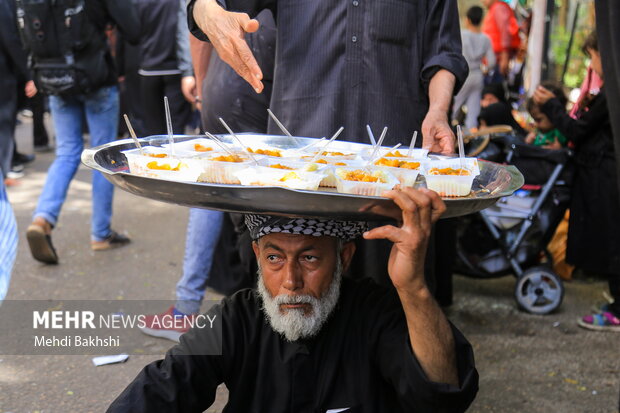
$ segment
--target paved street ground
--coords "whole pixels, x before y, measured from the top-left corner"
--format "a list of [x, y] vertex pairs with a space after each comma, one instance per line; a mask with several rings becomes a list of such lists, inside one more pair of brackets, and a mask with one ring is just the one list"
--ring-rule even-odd
[[[517, 310], [513, 297], [514, 279], [510, 277], [488, 280], [476, 280], [456, 275], [455, 280], [455, 303], [446, 313], [474, 345], [480, 379], [480, 392], [469, 412], [574, 412], [617, 413], [620, 384], [620, 334], [588, 332], [577, 327], [575, 321], [578, 316], [588, 312], [592, 304], [600, 300], [606, 284], [599, 280], [567, 282], [565, 300], [559, 312], [545, 316], [533, 316]], [[174, 299], [174, 287], [181, 273], [187, 212], [186, 208], [139, 198], [120, 190], [116, 191], [113, 227], [119, 231], [125, 231], [133, 240], [131, 245], [118, 250], [94, 253], [89, 248], [90, 204], [90, 172], [82, 166], [72, 185], [53, 238], [61, 260], [59, 266], [43, 266], [31, 258], [24, 235], [43, 184], [47, 168], [53, 159], [53, 154], [43, 154], [28, 168], [20, 185], [9, 189], [9, 196], [15, 209], [20, 235], [18, 255], [8, 296], [9, 300], [42, 299], [84, 300], [95, 299]], [[0, 356], [0, 413], [49, 412], [102, 412], [148, 361], [156, 360], [160, 356], [131, 356], [125, 364], [94, 367], [89, 356]], [[171, 342], [137, 334], [133, 338], [135, 345], [163, 355]], [[18, 127], [18, 144], [21, 151], [28, 153], [33, 150], [27, 122]], [[208, 412], [220, 412], [225, 404], [226, 391], [223, 387], [214, 406]], [[208, 298], [218, 298], [213, 292]]]

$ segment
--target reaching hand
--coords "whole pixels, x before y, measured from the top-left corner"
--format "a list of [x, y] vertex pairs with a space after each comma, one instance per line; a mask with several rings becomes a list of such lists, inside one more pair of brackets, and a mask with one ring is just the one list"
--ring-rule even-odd
[[451, 154], [455, 152], [455, 137], [448, 123], [447, 113], [437, 110], [430, 109], [422, 123], [423, 147], [427, 149], [431, 152], [446, 154]]
[[27, 97], [30, 98], [34, 97], [37, 93], [38, 91], [34, 82], [35, 81], [29, 80], [25, 85], [24, 92]]
[[388, 262], [388, 272], [393, 283], [397, 290], [416, 291], [426, 287], [424, 279], [424, 261], [432, 226], [446, 210], [445, 204], [436, 192], [426, 189], [415, 189], [410, 186], [400, 190], [391, 190], [382, 195], [391, 199], [400, 209], [400, 217], [393, 211], [385, 214], [395, 218], [399, 221], [400, 227], [389, 225], [376, 228], [364, 234], [364, 239], [388, 239], [394, 243]]
[[196, 81], [194, 76], [183, 76], [181, 80], [181, 90], [186, 100], [191, 103], [195, 103], [196, 99]]
[[546, 102], [555, 97], [555, 95], [550, 91], [542, 86], [538, 86], [535, 91], [533, 95], [533, 98], [534, 102], [538, 105], [544, 105]]
[[194, 7], [194, 19], [201, 30], [206, 34], [218, 53], [221, 59], [227, 63], [260, 94], [263, 90], [262, 73], [245, 39], [245, 34], [256, 32], [259, 27], [259, 21], [252, 19], [245, 13], [228, 12], [218, 5], [215, 0], [197, 0]]

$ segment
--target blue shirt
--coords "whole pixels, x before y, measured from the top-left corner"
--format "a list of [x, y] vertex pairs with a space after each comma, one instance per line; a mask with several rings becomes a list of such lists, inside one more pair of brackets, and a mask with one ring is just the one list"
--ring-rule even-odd
[[11, 206], [7, 197], [4, 184], [4, 179], [0, 171], [0, 303], [4, 298], [8, 290], [13, 264], [15, 260], [17, 247], [17, 227]]

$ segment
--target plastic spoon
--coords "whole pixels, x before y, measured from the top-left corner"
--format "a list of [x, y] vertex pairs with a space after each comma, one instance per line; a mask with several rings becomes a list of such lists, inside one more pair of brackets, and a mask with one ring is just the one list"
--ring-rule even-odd
[[324, 137], [318, 140], [315, 140], [315, 141], [301, 148], [297, 149], [297, 151], [301, 152], [306, 150], [319, 143], [325, 140], [326, 138]]
[[366, 127], [368, 135], [370, 139], [372, 145], [374, 146], [376, 145], [376, 141], [373, 133], [369, 125], [367, 123]]
[[387, 131], [387, 127], [384, 127], [384, 128], [378, 142], [377, 143], [374, 147], [373, 151], [371, 154], [370, 159], [373, 159], [375, 156], [378, 149], [380, 148], [383, 141], [386, 135]]
[[144, 155], [144, 152], [142, 147], [133, 128], [127, 115], [128, 114], [123, 114], [129, 132], [137, 147], [139, 149], [140, 155]]
[[171, 152], [171, 156], [174, 157], [175, 155], [175, 150], [174, 146], [173, 133], [172, 124], [169, 105], [167, 96], [164, 97], [165, 112], [167, 127], [168, 137], [170, 145]]
[[256, 165], [260, 165], [259, 164], [257, 160], [250, 151], [247, 150], [247, 149], [241, 141], [237, 136], [221, 117], [220, 116], [219, 120], [227, 130], [241, 147], [244, 152], [249, 156]]
[[311, 159], [310, 164], [315, 162], [318, 158], [325, 150], [341, 133], [344, 129], [344, 127], [340, 127], [338, 130], [322, 148], [318, 150], [317, 154]]
[[287, 130], [285, 126], [279, 121], [273, 112], [269, 109], [267, 109], [268, 112], [271, 117], [284, 134], [290, 137], [292, 137], [291, 133]]
[[221, 148], [227, 153], [233, 157], [234, 157], [238, 156], [236, 155], [221, 141], [216, 137], [210, 133], [205, 131], [205, 135], [208, 137]]
[[460, 166], [459, 177], [462, 173], [464, 168], [464, 158], [465, 156], [464, 151], [464, 147], [462, 130], [460, 125], [457, 125], [457, 139], [459, 154]]
[[[396, 150], [397, 149], [403, 144], [399, 143], [387, 151], [386, 154]], [[366, 168], [368, 168], [372, 163], [374, 159], [375, 158], [370, 158], [368, 162], [365, 167]]]
[[407, 154], [407, 156], [408, 158], [412, 156], [413, 149], [414, 149], [417, 137], [418, 131], [415, 131], [412, 137], [409, 148]]

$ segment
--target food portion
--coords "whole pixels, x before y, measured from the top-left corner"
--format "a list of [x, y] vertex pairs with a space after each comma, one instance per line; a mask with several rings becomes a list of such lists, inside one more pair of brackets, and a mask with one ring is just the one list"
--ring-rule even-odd
[[[144, 146], [143, 153], [136, 149], [125, 151], [131, 173], [152, 177], [187, 181], [188, 176], [195, 176], [194, 180], [208, 183], [271, 186], [282, 186], [287, 188], [317, 190], [321, 187], [334, 188], [343, 193], [371, 196], [380, 196], [382, 192], [398, 185], [402, 187], [425, 185], [445, 197], [458, 197], [470, 195], [474, 178], [480, 174], [476, 158], [463, 158], [428, 157], [426, 149], [396, 150], [381, 148], [377, 151], [368, 145], [364, 147], [337, 141], [329, 148], [301, 150], [294, 148], [273, 147], [266, 143], [245, 143], [244, 148], [226, 143], [232, 153], [225, 152], [214, 146], [212, 139], [198, 138], [175, 143], [173, 157], [167, 143], [162, 146]], [[371, 162], [369, 157], [374, 151], [376, 155]], [[258, 163], [250, 156], [250, 152]]]
[[382, 158], [375, 162], [375, 165], [380, 166], [384, 166], [398, 168], [408, 169], [415, 170], [419, 169], [421, 162], [411, 161], [400, 159], [394, 159]]
[[221, 155], [208, 158], [209, 161], [225, 162], [238, 163], [243, 162], [248, 158], [244, 159], [240, 156], [235, 154], [227, 154], [225, 155]]
[[464, 168], [459, 168], [457, 169], [448, 167], [446, 168], [432, 168], [426, 173], [429, 175], [444, 175], [463, 176], [467, 176], [471, 175], [471, 171], [468, 170]]
[[391, 189], [400, 183], [393, 175], [379, 169], [371, 170], [366, 170], [350, 168], [346, 169], [342, 168], [338, 168], [335, 172], [336, 180], [336, 187], [338, 192], [352, 194], [368, 196], [380, 196], [383, 192]]
[[387, 183], [387, 176], [384, 172], [377, 170], [371, 173], [364, 171], [360, 169], [352, 170], [346, 170], [339, 169], [337, 172], [337, 176], [344, 180], [348, 181], [365, 182], [374, 182]]
[[279, 169], [292, 170], [296, 169], [295, 168], [288, 166], [280, 164], [272, 164], [274, 165], [269, 165], [270, 168]]
[[282, 153], [280, 150], [274, 149], [265, 149], [261, 148], [253, 149], [249, 147], [247, 147], [247, 151], [253, 154], [263, 155], [267, 156], [276, 157], [282, 157]]
[[204, 145], [199, 143], [195, 143], [193, 146], [194, 150], [198, 152], [206, 152], [213, 151], [213, 147]]
[[406, 153], [401, 153], [400, 151], [396, 150], [397, 151], [389, 152], [388, 152], [382, 156], [389, 157], [406, 157]]
[[422, 167], [422, 172], [425, 176], [427, 188], [433, 190], [443, 197], [460, 197], [470, 195], [473, 182], [476, 176], [480, 174], [477, 158], [448, 158], [450, 159], [430, 160]]
[[154, 170], [178, 171], [183, 168], [187, 168], [188, 166], [180, 161], [176, 162], [176, 166], [172, 167], [170, 163], [163, 163], [161, 164], [156, 161], [152, 161], [152, 162], [147, 163], [146, 167], [149, 169]]

